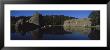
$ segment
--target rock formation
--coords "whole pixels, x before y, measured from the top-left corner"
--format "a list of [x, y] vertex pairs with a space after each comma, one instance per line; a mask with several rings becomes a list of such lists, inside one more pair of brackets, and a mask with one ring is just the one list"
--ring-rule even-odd
[[23, 23], [24, 23], [23, 19], [20, 19], [16, 22], [15, 27], [15, 28], [17, 32], [21, 32]]
[[64, 25], [67, 26], [81, 26], [82, 27], [87, 26], [91, 26], [91, 22], [89, 18], [86, 18], [82, 19], [76, 19], [68, 20], [64, 21]]
[[16, 31], [19, 32], [25, 32], [34, 30], [38, 28], [40, 28], [39, 23], [39, 14], [34, 14], [30, 19], [26, 21], [25, 19], [20, 19], [16, 22], [15, 27]]
[[39, 14], [34, 14], [28, 21], [29, 23], [33, 23], [34, 24], [39, 25]]

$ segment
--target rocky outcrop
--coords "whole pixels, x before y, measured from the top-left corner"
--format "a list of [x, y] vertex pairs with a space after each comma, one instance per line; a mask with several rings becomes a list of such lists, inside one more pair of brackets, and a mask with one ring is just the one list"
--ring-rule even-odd
[[39, 23], [39, 14], [34, 14], [30, 19], [26, 21], [25, 19], [20, 19], [16, 22], [15, 27], [16, 31], [19, 32], [25, 32], [34, 30], [38, 28], [40, 28]]
[[27, 22], [32, 23], [38, 25], [39, 25], [39, 14], [35, 14], [28, 20], [27, 21]]
[[24, 23], [24, 20], [23, 19], [19, 19], [16, 23], [15, 25], [15, 29], [17, 32], [21, 32], [23, 23]]
[[82, 19], [73, 19], [64, 21], [64, 26], [82, 26], [80, 27], [87, 26], [91, 26], [91, 22], [89, 18], [86, 18]]

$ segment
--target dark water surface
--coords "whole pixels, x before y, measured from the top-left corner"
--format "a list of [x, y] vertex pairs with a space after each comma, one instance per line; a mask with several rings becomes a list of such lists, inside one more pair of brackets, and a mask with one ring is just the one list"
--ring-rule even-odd
[[12, 32], [11, 35], [11, 40], [100, 40], [100, 30], [98, 30], [94, 28], [85, 29], [81, 28], [83, 29], [78, 29], [76, 28], [72, 30], [66, 30], [63, 28], [57, 27], [59, 28], [55, 27], [53, 28], [49, 28], [45, 30], [42, 30], [38, 29], [40, 30], [37, 29], [32, 31], [26, 32], [19, 33], [21, 32], [17, 33], [19, 32]]
[[[45, 40], [87, 40], [91, 39], [87, 36], [89, 35], [85, 35], [78, 32], [74, 33], [64, 34], [51, 34], [45, 33], [41, 36], [43, 36], [42, 39]], [[32, 37], [31, 33], [26, 33], [25, 36], [24, 36], [19, 33], [12, 33], [11, 35], [11, 39], [14, 40], [18, 40], [16, 39], [20, 40], [21, 38], [21, 40], [25, 39], [30, 40], [32, 39]]]

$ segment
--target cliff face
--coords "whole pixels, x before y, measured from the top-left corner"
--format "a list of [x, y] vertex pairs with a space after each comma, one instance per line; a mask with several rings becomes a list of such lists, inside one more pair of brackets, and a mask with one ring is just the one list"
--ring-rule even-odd
[[29, 23], [33, 23], [34, 24], [39, 25], [39, 14], [34, 14], [28, 21]]
[[15, 28], [17, 32], [22, 32], [31, 31], [35, 29], [40, 27], [39, 24], [39, 14], [34, 14], [31, 18], [27, 20], [23, 19], [19, 19], [15, 24]]
[[82, 19], [73, 19], [64, 21], [64, 25], [67, 26], [91, 26], [91, 23], [89, 18], [86, 18]]

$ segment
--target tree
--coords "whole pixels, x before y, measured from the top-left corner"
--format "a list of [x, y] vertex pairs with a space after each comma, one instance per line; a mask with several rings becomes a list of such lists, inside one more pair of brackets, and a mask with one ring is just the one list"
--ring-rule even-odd
[[93, 23], [91, 25], [93, 26], [100, 25], [100, 11], [92, 11], [88, 18], [90, 18], [90, 21]]

